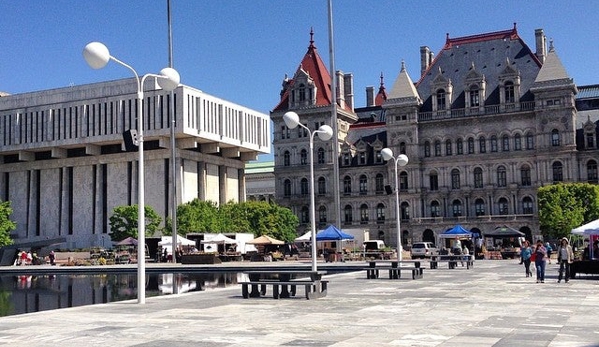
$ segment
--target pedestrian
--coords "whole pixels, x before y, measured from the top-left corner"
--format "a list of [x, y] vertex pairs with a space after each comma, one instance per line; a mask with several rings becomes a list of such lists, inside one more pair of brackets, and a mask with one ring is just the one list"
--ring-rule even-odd
[[563, 277], [564, 272], [565, 270], [565, 282], [568, 283], [570, 276], [570, 265], [573, 260], [573, 252], [572, 248], [569, 244], [568, 240], [565, 236], [564, 238], [562, 238], [559, 246], [557, 252], [559, 266], [559, 272], [558, 283], [560, 283]]
[[55, 253], [56, 252], [52, 251], [49, 253], [49, 257], [50, 265], [54, 266], [55, 264], [56, 266], [55, 259]]
[[541, 240], [538, 240], [536, 244], [535, 251], [534, 250], [535, 256], [535, 263], [537, 279], [537, 283], [544, 283], [545, 272], [547, 253], [547, 251]]
[[548, 263], [551, 264], [551, 257], [553, 249], [550, 244], [549, 242], [546, 242], [545, 246], [547, 253], [547, 255]]
[[526, 275], [526, 277], [532, 277], [532, 273], [530, 270], [532, 251], [530, 244], [528, 240], [526, 240], [523, 245], [520, 256], [521, 256], [521, 264], [524, 264]]
[[464, 244], [462, 251], [462, 261], [461, 263], [463, 267], [464, 265], [464, 261], [469, 261], [469, 250], [467, 246], [465, 245]]

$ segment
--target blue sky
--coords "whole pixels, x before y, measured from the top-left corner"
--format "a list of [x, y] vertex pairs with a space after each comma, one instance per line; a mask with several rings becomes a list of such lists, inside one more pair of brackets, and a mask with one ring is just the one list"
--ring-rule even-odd
[[[577, 85], [599, 84], [599, 36], [596, 28], [599, 21], [599, 1], [539, 1], [535, 0], [465, 1], [333, 0], [335, 68], [354, 75], [355, 107], [364, 106], [366, 86], [378, 87], [380, 73], [384, 74], [386, 87], [390, 89], [404, 59], [412, 80], [419, 79], [420, 63], [419, 47], [426, 45], [436, 54], [442, 47], [448, 32], [451, 38], [510, 29], [516, 21], [519, 35], [535, 51], [534, 29], [543, 28], [548, 40], [553, 40], [556, 50], [569, 74]], [[233, 0], [219, 1], [171, 0], [173, 30], [174, 66], [180, 73], [182, 82], [215, 96], [267, 113], [278, 103], [282, 79], [286, 73], [292, 77], [309, 44], [309, 29], [314, 28], [315, 44], [328, 68], [329, 58], [327, 0], [278, 1], [274, 0]], [[82, 49], [89, 41], [101, 41], [107, 45], [112, 55], [134, 67], [139, 74], [156, 73], [168, 64], [168, 48], [166, 0], [40, 0], [18, 1], [0, 0], [0, 91], [14, 94], [130, 77], [130, 72], [117, 64], [110, 64], [102, 70], [91, 70], [82, 58]]]

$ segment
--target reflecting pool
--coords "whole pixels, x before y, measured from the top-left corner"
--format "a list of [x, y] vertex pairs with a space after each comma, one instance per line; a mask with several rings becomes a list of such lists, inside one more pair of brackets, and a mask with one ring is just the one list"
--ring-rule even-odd
[[[26, 275], [19, 276], [9, 275], [0, 275], [0, 317], [62, 308], [130, 300], [137, 299], [137, 273], [98, 273], [96, 274]], [[202, 291], [234, 285], [245, 275], [240, 273], [173, 273], [153, 274], [146, 274], [146, 296], [148, 297], [178, 293]]]

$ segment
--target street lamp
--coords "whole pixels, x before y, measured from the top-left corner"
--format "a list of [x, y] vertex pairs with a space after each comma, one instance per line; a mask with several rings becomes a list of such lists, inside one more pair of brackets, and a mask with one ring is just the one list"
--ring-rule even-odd
[[407, 165], [408, 161], [408, 157], [404, 154], [400, 154], [395, 158], [391, 149], [387, 148], [381, 149], [381, 154], [384, 160], [387, 161], [392, 159], [394, 160], [395, 178], [395, 189], [396, 205], [397, 227], [397, 240], [398, 244], [397, 248], [398, 256], [398, 260], [402, 262], [402, 255], [403, 249], [401, 241], [401, 235], [400, 222], [401, 218], [400, 213], [399, 194], [398, 175], [398, 165], [403, 166]]
[[333, 131], [331, 127], [327, 125], [321, 125], [318, 130], [312, 131], [304, 125], [300, 123], [298, 114], [290, 110], [283, 115], [283, 119], [287, 127], [294, 130], [298, 125], [308, 131], [310, 140], [309, 144], [310, 162], [310, 189], [311, 203], [310, 207], [311, 211], [311, 242], [312, 271], [317, 271], [317, 266], [316, 259], [317, 255], [316, 250], [316, 235], [315, 212], [315, 203], [314, 180], [313, 146], [314, 136], [316, 133], [322, 141], [327, 141], [331, 139], [333, 134]]
[[138, 164], [138, 258], [138, 304], [145, 304], [145, 215], [144, 192], [144, 173], [143, 140], [143, 86], [144, 82], [147, 77], [153, 77], [157, 78], [158, 83], [161, 88], [166, 91], [171, 91], [177, 88], [180, 81], [180, 77], [177, 71], [172, 68], [165, 68], [161, 70], [160, 75], [152, 74], [146, 74], [140, 79], [137, 73], [132, 67], [110, 55], [108, 48], [103, 43], [97, 42], [91, 42], [84, 47], [83, 55], [88, 65], [94, 69], [99, 69], [104, 67], [111, 60], [127, 68], [133, 72], [137, 82], [138, 122], [138, 151], [139, 155]]

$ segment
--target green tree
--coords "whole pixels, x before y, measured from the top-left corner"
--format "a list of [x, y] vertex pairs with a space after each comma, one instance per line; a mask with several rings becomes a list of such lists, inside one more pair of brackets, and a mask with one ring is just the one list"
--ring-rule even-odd
[[539, 221], [542, 234], [547, 237], [554, 238], [568, 237], [572, 229], [598, 218], [599, 216], [599, 186], [583, 183], [569, 183], [567, 184], [557, 184], [539, 188], [537, 195], [538, 199], [539, 215]]
[[218, 209], [215, 202], [207, 201], [202, 201], [198, 199], [194, 199], [193, 201], [177, 206], [177, 233], [180, 235], [185, 235], [189, 233], [210, 233], [219, 231]]
[[[138, 238], [138, 205], [132, 205], [130, 206], [118, 206], [114, 208], [112, 216], [109, 218], [109, 222], [111, 230], [111, 238], [118, 241], [130, 237]], [[144, 206], [146, 223], [145, 224], [145, 236], [152, 236], [158, 229], [162, 219], [151, 206]]]
[[10, 245], [14, 242], [10, 237], [10, 232], [16, 229], [16, 223], [15, 223], [9, 219], [10, 215], [12, 214], [12, 210], [10, 200], [5, 202], [0, 202], [0, 247]]
[[247, 202], [241, 203], [235, 203], [231, 201], [226, 204], [219, 207], [218, 210], [218, 216], [219, 224], [218, 231], [228, 233], [253, 233], [252, 228], [248, 219], [248, 210], [250, 207]]

